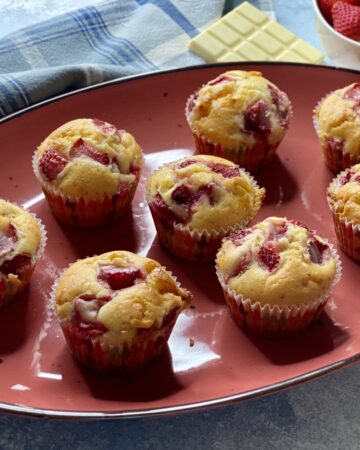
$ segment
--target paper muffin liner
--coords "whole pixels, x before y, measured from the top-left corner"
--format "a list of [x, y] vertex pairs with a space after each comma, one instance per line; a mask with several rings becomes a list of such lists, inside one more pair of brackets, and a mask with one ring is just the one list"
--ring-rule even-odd
[[49, 183], [44, 181], [39, 172], [35, 153], [33, 159], [33, 170], [41, 186], [48, 203], [55, 217], [65, 223], [85, 228], [90, 228], [105, 225], [116, 221], [128, 211], [134, 196], [140, 177], [140, 171], [135, 177], [134, 181], [120, 183], [119, 191], [111, 197], [105, 196], [102, 198], [90, 200], [80, 197], [66, 195], [57, 188]]
[[[153, 326], [147, 329], [138, 328], [136, 333], [131, 342], [119, 342], [118, 345], [110, 344], [105, 341], [101, 342], [101, 335], [97, 334], [88, 333], [74, 323], [71, 318], [62, 320], [58, 317], [56, 309], [56, 288], [59, 281], [62, 276], [72, 264], [63, 269], [52, 285], [50, 296], [50, 304], [62, 330], [65, 339], [70, 351], [76, 360], [83, 365], [99, 373], [106, 374], [114, 373], [122, 375], [134, 375], [142, 369], [148, 366], [151, 361], [162, 353], [166, 347], [169, 338], [179, 315], [184, 308], [175, 308], [166, 314], [160, 327]], [[181, 288], [181, 284], [174, 275], [163, 266], [162, 266], [172, 277], [179, 288]]]
[[[360, 263], [360, 224], [350, 220], [337, 214], [334, 202], [328, 195], [327, 200], [332, 216], [337, 239], [342, 250], [351, 258]], [[338, 174], [338, 176], [333, 179], [329, 186], [328, 190], [336, 190], [339, 183], [339, 179], [346, 174], [346, 170]]]
[[199, 154], [206, 154], [221, 157], [229, 160], [237, 164], [244, 169], [251, 171], [256, 171], [267, 165], [272, 159], [285, 135], [286, 130], [293, 114], [293, 110], [291, 102], [289, 100], [289, 119], [287, 123], [284, 127], [285, 131], [282, 137], [277, 142], [270, 144], [264, 141], [259, 140], [255, 140], [254, 144], [248, 144], [244, 142], [239, 142], [235, 148], [228, 148], [223, 146], [219, 143], [213, 142], [200, 133], [198, 133], [192, 128], [189, 117], [191, 110], [191, 104], [196, 100], [196, 91], [187, 99], [185, 110], [185, 115], [190, 128], [192, 132], [194, 142], [196, 149]]
[[333, 94], [331, 92], [323, 97], [317, 104], [314, 109], [313, 118], [313, 124], [319, 140], [320, 145], [325, 162], [331, 171], [336, 174], [345, 169], [360, 162], [360, 155], [357, 156], [345, 151], [341, 148], [338, 147], [335, 140], [328, 139], [320, 137], [320, 128], [317, 113], [327, 96]]
[[25, 267], [17, 276], [11, 275], [6, 275], [0, 279], [0, 308], [11, 301], [25, 290], [30, 283], [33, 272], [37, 263], [42, 256], [46, 245], [47, 237], [47, 233], [45, 227], [40, 219], [33, 213], [25, 210], [13, 202], [10, 202], [29, 214], [37, 223], [40, 229], [40, 239], [39, 246], [36, 253], [31, 257], [31, 264]]
[[342, 271], [341, 261], [334, 247], [329, 241], [325, 240], [330, 249], [332, 257], [336, 260], [336, 272], [333, 280], [330, 286], [322, 295], [310, 302], [302, 305], [273, 305], [267, 304], [263, 305], [258, 301], [254, 303], [249, 299], [234, 291], [226, 282], [217, 263], [216, 266], [216, 273], [224, 294], [225, 299], [231, 315], [234, 321], [243, 329], [252, 333], [268, 337], [284, 337], [296, 334], [310, 325], [313, 320], [317, 318], [325, 306], [330, 296], [341, 277]]
[[[170, 224], [163, 224], [161, 220], [151, 206], [151, 200], [148, 192], [146, 189], [146, 197], [153, 219], [157, 232], [158, 239], [162, 245], [175, 255], [183, 259], [191, 261], [206, 262], [214, 260], [223, 238], [238, 229], [241, 229], [247, 226], [251, 220], [255, 217], [262, 205], [262, 199], [258, 198], [253, 208], [247, 217], [241, 221], [226, 228], [221, 228], [209, 231], [205, 229], [204, 230], [192, 229], [185, 225], [177, 223]], [[259, 185], [253, 177], [248, 172], [241, 168], [242, 174], [244, 174], [249, 178], [254, 189], [259, 189]], [[161, 170], [162, 166], [156, 170]]]

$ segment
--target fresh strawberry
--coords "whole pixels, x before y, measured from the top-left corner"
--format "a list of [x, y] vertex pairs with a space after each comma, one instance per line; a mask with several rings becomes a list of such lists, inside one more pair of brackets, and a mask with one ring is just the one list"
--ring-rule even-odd
[[336, 31], [349, 38], [356, 39], [360, 37], [360, 6], [356, 6], [353, 4], [349, 4], [349, 2], [337, 1], [333, 6], [331, 10], [332, 16], [333, 25]]
[[65, 158], [55, 151], [51, 149], [47, 149], [42, 155], [39, 160], [39, 167], [40, 171], [44, 177], [47, 181], [51, 181], [55, 179], [58, 175], [65, 167], [69, 163]]
[[[339, 1], [340, 0], [319, 0], [318, 4], [321, 11], [326, 20], [331, 24], [333, 23], [332, 10], [333, 5]], [[359, 0], [342, 0], [346, 3], [353, 5], [359, 5]]]

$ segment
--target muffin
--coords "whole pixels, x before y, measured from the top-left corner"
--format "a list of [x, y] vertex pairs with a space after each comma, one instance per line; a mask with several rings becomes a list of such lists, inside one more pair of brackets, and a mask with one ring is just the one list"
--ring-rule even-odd
[[32, 274], [36, 264], [43, 252], [46, 240], [46, 233], [44, 228], [39, 219], [34, 215], [7, 201], [0, 199], [0, 307], [9, 302], [29, 285]]
[[110, 223], [116, 220], [128, 210], [135, 192], [140, 176], [143, 161], [141, 149], [131, 134], [123, 130], [118, 130], [115, 126], [97, 119], [75, 119], [61, 126], [51, 133], [41, 144], [36, 151], [33, 158], [33, 168], [54, 215], [63, 222], [82, 227], [94, 227]]
[[308, 326], [323, 308], [340, 277], [341, 268], [339, 259], [332, 245], [302, 223], [284, 218], [270, 217], [250, 228], [236, 232], [224, 240], [216, 259], [217, 274], [233, 319], [244, 329], [259, 334], [273, 336], [283, 336], [293, 334]]
[[77, 261], [66, 270], [53, 287], [56, 314], [69, 347], [75, 358], [82, 364], [102, 373], [115, 372], [131, 374], [144, 367], [164, 349], [179, 314], [193, 298], [190, 292], [180, 287], [174, 278], [156, 261], [125, 251], [114, 251]]
[[324, 158], [327, 165], [334, 173], [338, 173], [348, 167], [360, 162], [360, 83], [354, 83], [341, 89], [336, 90], [327, 95], [324, 99], [320, 101], [314, 111], [314, 123]]
[[186, 107], [186, 118], [192, 131], [196, 148], [199, 153], [219, 156], [231, 160], [247, 170], [253, 171], [262, 167], [270, 161], [276, 151], [288, 128], [292, 110], [288, 96], [272, 83], [263, 77], [260, 72], [238, 70], [225, 72], [203, 86], [188, 99]]
[[224, 159], [207, 155], [195, 155], [162, 166], [148, 178], [146, 189], [147, 200], [154, 220], [160, 242], [175, 255], [188, 260], [207, 261], [214, 259], [223, 237], [236, 229], [247, 225], [260, 209], [265, 192], [264, 188], [260, 189], [252, 177], [233, 163]]
[[342, 172], [332, 181], [327, 190], [327, 199], [333, 218], [336, 233], [340, 246], [345, 253], [356, 261], [360, 262], [360, 163]]

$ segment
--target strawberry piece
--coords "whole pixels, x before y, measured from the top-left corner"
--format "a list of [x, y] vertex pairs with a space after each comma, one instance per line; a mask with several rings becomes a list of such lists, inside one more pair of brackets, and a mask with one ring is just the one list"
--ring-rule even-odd
[[249, 108], [247, 112], [245, 112], [244, 117], [244, 131], [248, 133], [257, 135], [262, 139], [266, 138], [270, 134], [271, 130], [271, 124], [268, 115], [269, 112], [267, 106], [263, 100], [259, 100]]
[[17, 232], [15, 227], [11, 224], [9, 224], [8, 227], [6, 234], [1, 233], [0, 231], [0, 258], [4, 257], [14, 249], [15, 244], [17, 240]]
[[191, 96], [189, 100], [186, 104], [186, 113], [188, 114], [192, 113], [191, 112], [194, 108], [198, 97], [198, 93], [197, 93], [192, 96]]
[[239, 176], [240, 176], [240, 169], [237, 167], [232, 167], [217, 163], [213, 164], [210, 163], [209, 166], [212, 170], [214, 172], [220, 174], [225, 178], [233, 178]]
[[31, 257], [28, 255], [22, 254], [20, 254], [9, 260], [5, 260], [3, 264], [0, 267], [0, 271], [7, 275], [9, 274], [13, 274], [18, 276], [31, 265]]
[[343, 186], [349, 183], [352, 177], [355, 173], [355, 171], [353, 170], [348, 170], [346, 173], [339, 178], [339, 183], [342, 187]]
[[324, 252], [328, 249], [328, 245], [321, 242], [314, 237], [309, 240], [308, 247], [308, 249], [311, 261], [317, 264], [321, 264], [323, 261]]
[[270, 272], [272, 272], [278, 265], [280, 261], [280, 256], [278, 251], [277, 246], [270, 242], [266, 243], [265, 242], [258, 252], [258, 259], [260, 266], [264, 267]]
[[170, 209], [163, 199], [159, 192], [152, 203], [148, 206], [164, 225], [169, 226], [175, 222], [182, 223], [184, 220], [172, 211]]
[[47, 149], [42, 155], [39, 160], [39, 169], [43, 176], [47, 181], [51, 181], [57, 178], [58, 174], [65, 168], [68, 162], [65, 158], [55, 151], [51, 149]]
[[209, 82], [208, 81], [208, 86], [212, 86], [223, 82], [231, 81], [231, 78], [229, 76], [225, 75], [221, 75], [219, 76], [213, 80]]
[[272, 99], [276, 109], [276, 114], [280, 123], [282, 127], [287, 127], [289, 122], [290, 111], [289, 107], [289, 103], [286, 95], [274, 86], [269, 84], [268, 87], [270, 91]]
[[240, 245], [243, 238], [251, 233], [251, 230], [247, 229], [245, 230], [239, 230], [235, 231], [230, 235], [230, 239], [234, 244], [234, 245], [238, 246]]
[[[360, 83], [354, 83], [344, 94], [344, 99], [350, 100], [354, 102], [353, 108], [355, 112], [359, 115], [360, 115]], [[359, 31], [360, 33], [360, 29], [359, 27]]]
[[185, 185], [180, 185], [173, 190], [171, 197], [176, 203], [181, 205], [190, 206], [194, 201], [194, 197], [195, 199], [193, 192]]
[[99, 272], [98, 279], [105, 282], [109, 285], [112, 290], [118, 290], [126, 288], [133, 286], [136, 280], [141, 277], [141, 272], [139, 268], [135, 267], [118, 267], [116, 266], [109, 265], [101, 267]]
[[200, 200], [202, 196], [207, 195], [209, 198], [210, 205], [214, 203], [212, 188], [213, 190], [213, 184], [205, 184], [207, 185], [200, 186], [196, 192], [192, 192], [186, 185], [181, 185], [175, 188], [171, 196], [174, 201], [179, 204], [188, 207], [190, 207], [196, 203]]
[[194, 204], [200, 200], [204, 195], [208, 196], [210, 205], [214, 205], [215, 202], [213, 192], [213, 184], [207, 184], [200, 187], [194, 197], [194, 199], [193, 204]]
[[197, 161], [195, 160], [190, 160], [192, 159], [183, 161], [176, 166], [177, 169], [180, 169], [188, 167], [190, 165], [197, 163]]
[[84, 155], [104, 165], [108, 165], [110, 161], [109, 156], [105, 153], [98, 150], [90, 145], [81, 138], [79, 138], [73, 145], [70, 151], [70, 157], [78, 157]]
[[109, 135], [116, 134], [121, 139], [123, 135], [126, 131], [122, 129], [118, 129], [113, 125], [103, 121], [96, 118], [92, 119], [92, 120], [95, 126], [101, 130], [104, 134]]
[[233, 271], [226, 281], [227, 281], [231, 278], [239, 276], [243, 274], [248, 268], [250, 264], [250, 258], [251, 257], [247, 256], [245, 257], [239, 261], [237, 263]]
[[349, 38], [356, 39], [360, 37], [360, 6], [356, 6], [353, 3], [349, 5], [349, 1], [337, 1], [332, 7], [331, 11], [332, 17], [333, 25], [336, 31]]

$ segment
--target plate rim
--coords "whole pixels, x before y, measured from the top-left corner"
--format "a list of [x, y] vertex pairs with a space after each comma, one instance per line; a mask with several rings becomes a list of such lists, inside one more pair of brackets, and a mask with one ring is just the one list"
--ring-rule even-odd
[[259, 65], [262, 66], [282, 66], [315, 68], [326, 71], [328, 70], [332, 71], [349, 72], [360, 75], [360, 70], [335, 66], [294, 62], [251, 61], [243, 61], [241, 62], [228, 62], [205, 64], [200, 64], [174, 68], [146, 72], [105, 81], [92, 85], [81, 88], [52, 97], [16, 111], [4, 117], [0, 118], [0, 125], [11, 120], [18, 118], [24, 114], [32, 111], [44, 106], [71, 96], [117, 84], [121, 84], [126, 82], [144, 78], [148, 78], [173, 73], [196, 70], [205, 70], [209, 68], [237, 66], [236, 67]]
[[[35, 408], [19, 404], [12, 404], [0, 401], [0, 413], [7, 413], [42, 418], [91, 420], [92, 419], [137, 418], [152, 417], [189, 412], [195, 412], [206, 408], [208, 409], [233, 404], [243, 400], [247, 400], [261, 397], [285, 390], [302, 383], [316, 379], [360, 361], [360, 352], [356, 354], [320, 368], [265, 386], [240, 393], [192, 403], [134, 410], [110, 411], [91, 411], [61, 410], [42, 408]], [[254, 61], [248, 62], [230, 62], [194, 65], [137, 74], [106, 81], [52, 97], [12, 113], [0, 119], [0, 125], [47, 105], [65, 98], [110, 86], [124, 83], [145, 78], [155, 77], [178, 72], [188, 72], [194, 70], [206, 70], [210, 68], [258, 66], [282, 66], [314, 68], [321, 70], [348, 72], [360, 75], [360, 70], [341, 67], [302, 63], [286, 62]]]

